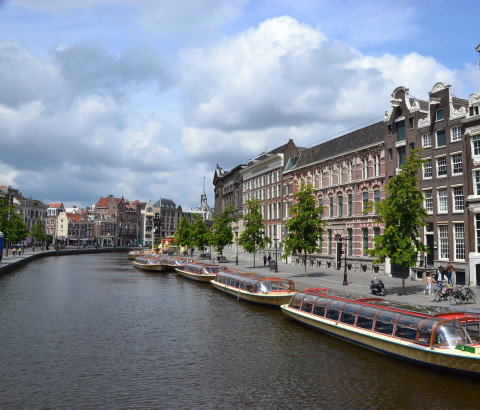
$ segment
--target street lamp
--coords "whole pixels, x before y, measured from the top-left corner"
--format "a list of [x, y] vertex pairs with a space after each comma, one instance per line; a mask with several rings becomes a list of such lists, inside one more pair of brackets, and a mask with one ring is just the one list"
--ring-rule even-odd
[[238, 230], [235, 231], [236, 243], [236, 265], [238, 265]]
[[278, 238], [276, 237], [274, 237], [275, 247], [275, 272], [278, 273], [278, 265], [277, 252], [277, 248]]
[[[347, 253], [344, 249], [343, 251], [344, 255], [344, 276], [343, 285], [348, 285], [347, 274]], [[352, 238], [350, 237], [340, 237], [340, 245], [342, 242], [342, 240], [347, 241], [352, 240]], [[341, 253], [340, 256], [341, 258]]]

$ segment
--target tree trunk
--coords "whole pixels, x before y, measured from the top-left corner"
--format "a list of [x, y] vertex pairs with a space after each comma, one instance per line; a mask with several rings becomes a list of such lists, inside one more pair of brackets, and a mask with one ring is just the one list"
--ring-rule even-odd
[[255, 267], [255, 260], [256, 252], [254, 252], [254, 269]]
[[305, 249], [304, 264], [305, 274], [305, 278], [307, 278], [307, 262], [306, 264], [307, 258], [307, 253]]
[[406, 270], [404, 265], [402, 265], [402, 295], [405, 295], [405, 276]]

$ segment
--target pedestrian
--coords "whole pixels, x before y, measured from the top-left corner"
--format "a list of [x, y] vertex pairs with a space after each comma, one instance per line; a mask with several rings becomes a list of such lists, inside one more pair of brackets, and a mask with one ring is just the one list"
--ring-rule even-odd
[[270, 253], [269, 253], [268, 258], [269, 266], [272, 258]]
[[448, 284], [453, 285], [453, 280], [452, 276], [453, 276], [454, 269], [450, 262], [451, 261], [449, 261], [446, 266], [447, 278]]
[[264, 254], [263, 258], [264, 264], [264, 268], [266, 266], [267, 258], [266, 254]]
[[431, 295], [432, 281], [432, 277], [431, 279], [430, 273], [427, 272], [425, 278], [425, 287], [424, 294], [425, 294], [429, 293], [427, 294]]
[[16, 247], [14, 246], [12, 250], [12, 253], [14, 257], [16, 254]]
[[32, 245], [32, 252], [35, 252], [35, 245]]
[[22, 250], [19, 246], [18, 251], [18, 256], [22, 256], [21, 255]]
[[443, 271], [444, 269], [442, 265], [441, 264], [437, 270], [437, 276], [436, 280], [438, 284], [438, 286], [442, 287], [443, 281]]

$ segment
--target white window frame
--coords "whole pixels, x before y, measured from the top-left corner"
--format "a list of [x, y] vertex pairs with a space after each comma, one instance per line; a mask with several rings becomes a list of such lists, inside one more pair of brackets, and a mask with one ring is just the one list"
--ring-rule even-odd
[[440, 214], [443, 214], [448, 213], [448, 191], [446, 187], [442, 187], [437, 189], [437, 204], [438, 210], [436, 211]]
[[422, 146], [425, 147], [431, 147], [431, 135], [430, 133], [426, 133], [422, 135]]
[[449, 258], [449, 244], [448, 225], [438, 225], [439, 251], [439, 259], [446, 260], [450, 259]]
[[462, 126], [460, 125], [455, 126], [451, 127], [450, 132], [451, 130], [451, 141], [453, 142], [460, 141], [462, 138]]
[[427, 189], [423, 191], [424, 197], [424, 209], [428, 212], [426, 213], [432, 214], [434, 206], [433, 205], [433, 190], [431, 189]]
[[[454, 154], [450, 154], [451, 162], [451, 170], [452, 175], [459, 175], [463, 174], [463, 163], [462, 154], [460, 153], [456, 153]], [[456, 168], [461, 168], [459, 172]]]
[[368, 159], [364, 159], [362, 162], [362, 178], [364, 179], [368, 179]]
[[426, 162], [422, 164], [423, 175], [423, 179], [430, 179], [433, 177], [433, 173], [432, 164], [431, 158], [424, 158], [424, 159]]
[[[443, 178], [447, 177], [448, 173], [447, 162], [446, 156], [441, 156], [436, 158], [436, 165], [437, 177], [439, 178]], [[444, 173], [440, 174], [441, 169]]]
[[465, 207], [465, 203], [464, 192], [463, 186], [455, 186], [453, 187], [452, 188], [452, 194], [453, 212], [464, 212]]
[[[436, 141], [436, 146], [437, 148], [446, 147], [447, 138], [446, 137], [446, 131], [443, 129], [439, 130], [438, 129], [435, 133]], [[439, 132], [444, 132], [445, 134], [445, 144], [443, 145], [439, 145], [439, 141], [438, 136]]]
[[[444, 120], [445, 116], [445, 112], [443, 108], [437, 108], [435, 114], [436, 121], [440, 121]], [[441, 118], [439, 118], [439, 114], [441, 113]]]
[[465, 227], [463, 223], [453, 223], [454, 233], [454, 242], [455, 256], [455, 260], [461, 261], [465, 261]]

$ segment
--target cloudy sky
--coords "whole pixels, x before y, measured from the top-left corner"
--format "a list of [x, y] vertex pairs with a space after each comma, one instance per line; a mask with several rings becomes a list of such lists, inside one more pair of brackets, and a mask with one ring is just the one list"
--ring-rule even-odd
[[0, 185], [12, 185], [27, 196], [48, 201], [61, 201], [68, 205], [87, 206], [110, 194], [136, 200], [170, 198], [187, 210], [198, 206], [205, 178], [209, 204], [213, 205], [212, 180], [216, 162], [226, 170], [287, 142], [291, 137], [298, 146], [310, 147], [354, 127], [380, 120], [389, 106], [392, 91], [399, 85], [409, 87], [411, 95], [424, 99], [438, 80], [450, 84], [456, 97], [465, 98], [479, 89], [478, 55], [474, 49], [480, 42], [478, 19], [480, 4], [477, 0], [465, 0], [459, 3], [448, 0], [35, 0], [0, 0]]

